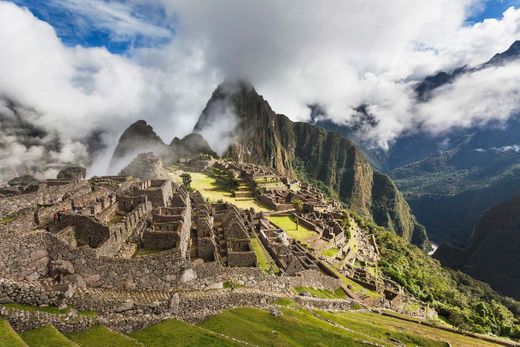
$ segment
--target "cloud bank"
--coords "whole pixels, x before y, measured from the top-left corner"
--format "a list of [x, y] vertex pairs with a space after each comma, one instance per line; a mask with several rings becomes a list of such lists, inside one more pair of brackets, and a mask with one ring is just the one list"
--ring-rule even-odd
[[[80, 143], [87, 151], [86, 140], [96, 133], [109, 149], [127, 124], [141, 118], [146, 119], [166, 142], [190, 132], [215, 87], [226, 78], [243, 78], [249, 80], [268, 101], [276, 112], [283, 113], [294, 120], [309, 120], [309, 104], [320, 104], [331, 120], [343, 124], [354, 123], [359, 115], [356, 110], [362, 104], [374, 118], [376, 126], [364, 129], [363, 135], [377, 145], [387, 149], [396, 137], [409, 131], [445, 132], [455, 127], [466, 127], [494, 120], [504, 120], [518, 112], [518, 81], [520, 66], [515, 62], [499, 67], [489, 67], [461, 77], [451, 84], [436, 90], [428, 102], [418, 103], [413, 92], [414, 85], [423, 78], [440, 70], [450, 71], [459, 66], [473, 66], [483, 63], [496, 53], [506, 50], [520, 35], [520, 9], [510, 8], [499, 18], [471, 24], [465, 20], [481, 7], [478, 0], [390, 1], [360, 0], [347, 1], [331, 0], [318, 3], [309, 0], [267, 1], [260, 2], [224, 0], [212, 4], [204, 1], [172, 0], [82, 1], [69, 0], [52, 4], [77, 13], [81, 25], [99, 27], [109, 32], [111, 40], [131, 40], [138, 36], [166, 39], [163, 43], [149, 47], [134, 47], [122, 55], [114, 54], [102, 47], [66, 46], [51, 25], [37, 18], [28, 9], [0, 0], [0, 96], [36, 110], [29, 121], [34, 126], [58, 137], [62, 143]], [[69, 151], [72, 155], [70, 162], [79, 161], [85, 151]], [[159, 14], [138, 12], [145, 5], [158, 10]], [[103, 165], [97, 161], [94, 172], [103, 171]], [[11, 164], [0, 158], [2, 167]]]

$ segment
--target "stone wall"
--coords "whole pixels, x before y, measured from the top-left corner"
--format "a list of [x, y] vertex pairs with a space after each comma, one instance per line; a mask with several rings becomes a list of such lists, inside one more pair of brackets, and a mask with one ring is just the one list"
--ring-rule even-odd
[[122, 259], [98, 257], [94, 249], [84, 247], [80, 248], [72, 248], [65, 242], [50, 233], [42, 231], [36, 231], [22, 236], [12, 234], [6, 235], [0, 239], [0, 276], [13, 279], [34, 281], [48, 274], [48, 265], [50, 260], [64, 259], [71, 262], [77, 275], [81, 276], [85, 281], [88, 287], [96, 287], [141, 290], [167, 290], [195, 284], [208, 285], [214, 282], [220, 273], [220, 265], [214, 262], [194, 266], [191, 261], [185, 259], [177, 248], [154, 255], [131, 259]]

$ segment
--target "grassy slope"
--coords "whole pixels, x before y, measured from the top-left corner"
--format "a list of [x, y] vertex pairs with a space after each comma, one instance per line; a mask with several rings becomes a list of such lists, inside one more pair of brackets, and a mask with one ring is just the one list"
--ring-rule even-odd
[[143, 344], [122, 334], [113, 331], [103, 326], [96, 326], [86, 330], [68, 335], [68, 338], [83, 347], [136, 347], [143, 346]]
[[301, 293], [308, 292], [314, 297], [326, 299], [345, 299], [346, 295], [344, 291], [340, 288], [334, 291], [329, 290], [317, 289], [309, 287], [295, 287], [294, 289], [297, 293]]
[[144, 345], [153, 347], [172, 346], [241, 346], [237, 342], [217, 335], [213, 333], [187, 323], [175, 320], [167, 320], [150, 327], [131, 333], [129, 336], [144, 344]]
[[9, 323], [5, 320], [0, 320], [0, 347], [22, 347], [27, 345], [23, 340], [12, 328]]
[[31, 347], [58, 347], [56, 346], [65, 347], [77, 347], [78, 345], [66, 337], [62, 334], [55, 328], [51, 326], [47, 326], [22, 333], [21, 335], [25, 342]]
[[226, 311], [201, 323], [200, 326], [261, 346], [366, 346], [366, 344], [355, 340], [356, 334], [339, 331], [329, 324], [323, 321], [315, 319], [309, 316], [299, 317], [295, 314], [289, 314], [297, 311], [283, 307], [284, 313], [280, 316], [276, 317], [265, 311], [252, 308], [238, 308]]
[[261, 242], [258, 238], [255, 237], [251, 239], [251, 243], [252, 247], [255, 252], [257, 259], [258, 267], [267, 272], [271, 272], [277, 274], [281, 272], [268, 253], [264, 248]]

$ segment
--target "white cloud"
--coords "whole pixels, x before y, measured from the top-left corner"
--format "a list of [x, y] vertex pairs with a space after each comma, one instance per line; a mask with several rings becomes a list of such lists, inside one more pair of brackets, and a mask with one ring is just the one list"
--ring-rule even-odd
[[[436, 92], [429, 103], [417, 105], [412, 94], [413, 82], [439, 70], [482, 63], [520, 37], [520, 11], [512, 8], [506, 11], [503, 18], [467, 25], [464, 20], [482, 3], [478, 0], [435, 0], [429, 1], [401, 0], [377, 1], [373, 0], [331, 1], [290, 0], [282, 2], [273, 0], [249, 1], [222, 0], [217, 2], [186, 0], [156, 0], [150, 6], [164, 6], [166, 26], [159, 26], [135, 9], [149, 1], [53, 0], [54, 6], [61, 6], [89, 19], [89, 25], [109, 31], [113, 40], [129, 39], [136, 35], [171, 38], [165, 45], [149, 48], [133, 48], [123, 56], [115, 55], [102, 48], [68, 47], [62, 43], [51, 26], [11, 3], [0, 1], [0, 93], [37, 110], [31, 122], [64, 138], [63, 143], [73, 143], [88, 136], [93, 128], [106, 131], [111, 142], [131, 122], [141, 118], [146, 119], [166, 142], [190, 132], [216, 84], [227, 78], [247, 78], [270, 103], [275, 111], [285, 114], [294, 120], [308, 120], [307, 103], [322, 104], [334, 121], [347, 123], [356, 117], [355, 107], [364, 104], [379, 124], [366, 130], [366, 136], [384, 148], [403, 132], [412, 130], [419, 126], [426, 131], [439, 132], [496, 119], [504, 119], [517, 110], [518, 98], [514, 81], [518, 79], [519, 70], [516, 64], [475, 72]], [[73, 146], [63, 156], [68, 160], [81, 152]]]

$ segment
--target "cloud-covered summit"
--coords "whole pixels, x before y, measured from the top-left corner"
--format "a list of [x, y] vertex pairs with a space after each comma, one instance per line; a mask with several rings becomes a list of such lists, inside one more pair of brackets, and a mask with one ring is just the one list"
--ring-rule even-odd
[[[308, 105], [320, 105], [331, 120], [342, 124], [359, 121], [358, 107], [363, 106], [373, 118], [373, 125], [363, 134], [378, 146], [388, 147], [397, 136], [409, 131], [443, 132], [455, 127], [464, 127], [508, 118], [517, 112], [519, 66], [517, 62], [481, 69], [437, 90], [427, 102], [417, 102], [413, 88], [422, 79], [439, 71], [451, 71], [460, 66], [476, 66], [508, 48], [520, 35], [520, 9], [508, 8], [500, 18], [493, 18], [470, 24], [467, 19], [475, 14], [483, 3], [478, 0], [451, 0], [417, 1], [408, 0], [374, 1], [359, 0], [347, 1], [331, 0], [318, 3], [309, 0], [275, 1], [244, 1], [224, 0], [212, 3], [190, 0], [52, 1], [47, 9], [60, 9], [76, 14], [75, 21], [67, 24], [86, 30], [104, 30], [109, 40], [161, 39], [151, 45], [131, 45], [123, 54], [115, 54], [95, 43], [72, 44], [61, 35], [61, 31], [22, 6], [27, 5], [34, 13], [39, 1], [17, 0], [17, 4], [0, 0], [0, 95], [36, 110], [39, 117], [30, 120], [34, 125], [60, 137], [64, 143], [82, 142], [95, 131], [102, 131], [108, 148], [126, 126], [138, 119], [146, 119], [163, 139], [182, 136], [190, 132], [215, 87], [226, 78], [241, 78], [249, 80], [278, 113], [282, 113], [294, 120], [308, 121], [310, 117]], [[109, 161], [105, 159], [95, 167], [98, 171]]]

